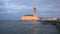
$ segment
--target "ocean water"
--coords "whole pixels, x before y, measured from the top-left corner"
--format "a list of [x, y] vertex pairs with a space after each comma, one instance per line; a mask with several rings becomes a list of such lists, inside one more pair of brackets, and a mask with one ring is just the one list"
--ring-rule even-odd
[[56, 26], [50, 23], [37, 21], [28, 21], [16, 20], [0, 20], [0, 34], [60, 34], [58, 28], [57, 30]]

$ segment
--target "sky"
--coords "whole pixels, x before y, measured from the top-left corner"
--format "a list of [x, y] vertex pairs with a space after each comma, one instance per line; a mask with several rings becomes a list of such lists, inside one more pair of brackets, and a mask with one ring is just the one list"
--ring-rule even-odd
[[35, 3], [37, 8], [37, 9], [36, 13], [38, 17], [43, 18], [41, 17], [46, 18], [51, 18], [55, 17], [56, 18], [60, 18], [60, 14], [59, 16], [60, 12], [60, 0], [0, 0], [0, 20], [20, 20], [23, 15], [33, 14], [33, 7]]

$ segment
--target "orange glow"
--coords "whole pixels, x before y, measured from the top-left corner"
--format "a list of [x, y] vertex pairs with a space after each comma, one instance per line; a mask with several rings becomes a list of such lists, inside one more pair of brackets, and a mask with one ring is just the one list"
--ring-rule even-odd
[[34, 16], [24, 16], [23, 15], [22, 20], [38, 20], [38, 18]]
[[39, 20], [39, 19], [36, 15], [36, 6], [34, 4], [34, 9], [33, 7], [34, 11], [33, 16], [28, 16], [30, 15], [26, 16], [24, 16], [23, 15], [22, 20]]

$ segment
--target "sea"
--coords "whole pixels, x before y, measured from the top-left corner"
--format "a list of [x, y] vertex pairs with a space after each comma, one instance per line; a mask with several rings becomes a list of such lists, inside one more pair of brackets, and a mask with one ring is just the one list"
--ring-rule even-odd
[[35, 21], [29, 21], [17, 20], [0, 20], [0, 34], [60, 34], [60, 30], [56, 27], [57, 26], [53, 24], [48, 22]]

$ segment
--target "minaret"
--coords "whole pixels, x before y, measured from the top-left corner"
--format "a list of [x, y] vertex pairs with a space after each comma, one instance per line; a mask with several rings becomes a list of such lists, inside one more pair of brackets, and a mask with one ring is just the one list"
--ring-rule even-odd
[[34, 4], [33, 8], [34, 10], [34, 14], [32, 15], [36, 16], [36, 0], [34, 0]]
[[36, 0], [35, 0], [33, 8], [34, 10], [34, 12], [33, 17], [34, 15], [33, 20], [39, 20], [38, 16], [36, 14]]
[[33, 10], [34, 8], [34, 12], [33, 17], [34, 15], [33, 20], [39, 20], [36, 14], [36, 5], [34, 5]]
[[34, 10], [34, 16], [36, 16], [36, 6], [35, 4], [33, 8]]

